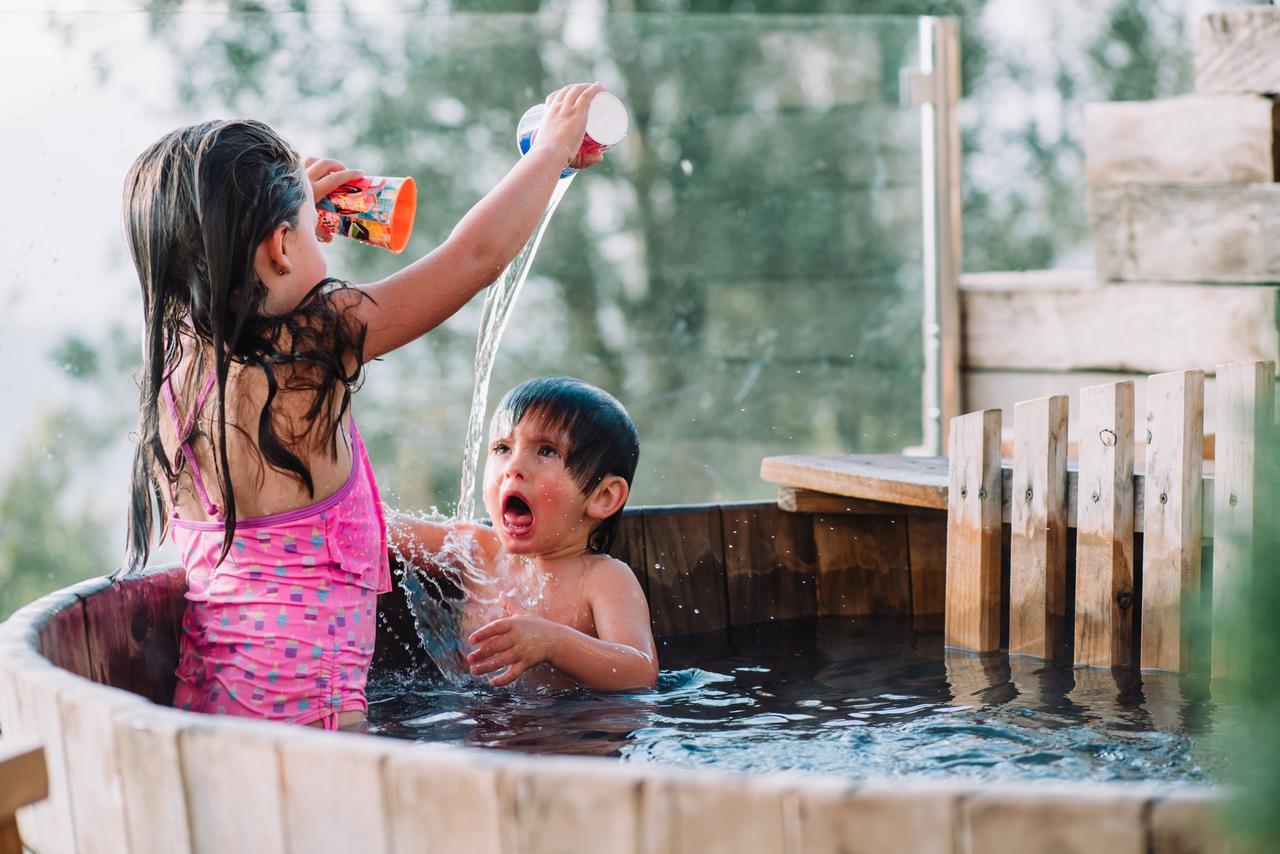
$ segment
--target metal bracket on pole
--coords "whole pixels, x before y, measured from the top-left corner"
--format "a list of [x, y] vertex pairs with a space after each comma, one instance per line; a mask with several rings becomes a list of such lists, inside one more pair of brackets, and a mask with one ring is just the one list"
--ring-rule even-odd
[[960, 413], [960, 319], [958, 285], [962, 260], [960, 138], [956, 112], [960, 94], [960, 53], [959, 22], [956, 18], [922, 17], [919, 26], [920, 67], [900, 70], [900, 94], [903, 105], [921, 107], [922, 153], [924, 312], [923, 322], [924, 366], [922, 405], [923, 426], [921, 446], [906, 452], [933, 455], [944, 453], [950, 419]]

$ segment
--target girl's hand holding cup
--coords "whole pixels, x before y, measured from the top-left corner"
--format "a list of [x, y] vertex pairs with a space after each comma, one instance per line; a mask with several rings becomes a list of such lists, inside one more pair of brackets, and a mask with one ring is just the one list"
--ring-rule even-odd
[[603, 161], [603, 149], [583, 145], [586, 134], [589, 106], [596, 96], [606, 89], [602, 83], [596, 82], [591, 84], [579, 83], [566, 86], [549, 95], [545, 102], [545, 111], [533, 140], [534, 147], [548, 147], [563, 152], [567, 167], [575, 169], [584, 169]]
[[[349, 169], [342, 163], [333, 159], [323, 159], [309, 156], [304, 159], [303, 164], [312, 187], [314, 200], [318, 203], [345, 184], [363, 177], [364, 171], [357, 169]], [[322, 242], [327, 243], [333, 241], [334, 233], [326, 228], [321, 223], [317, 223], [316, 236]]]
[[367, 177], [362, 170], [348, 169], [340, 161], [307, 157], [303, 163], [311, 183], [319, 215], [316, 230], [317, 238], [323, 242], [331, 242], [334, 234], [348, 237], [399, 254], [407, 245], [413, 226], [416, 209], [416, 185], [412, 177]]

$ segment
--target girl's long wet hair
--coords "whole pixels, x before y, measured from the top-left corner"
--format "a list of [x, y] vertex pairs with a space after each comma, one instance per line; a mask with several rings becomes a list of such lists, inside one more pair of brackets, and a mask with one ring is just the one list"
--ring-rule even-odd
[[[237, 514], [227, 452], [226, 383], [232, 363], [263, 371], [269, 391], [258, 419], [258, 447], [266, 464], [295, 476], [314, 498], [312, 474], [300, 451], [326, 451], [336, 458], [340, 423], [361, 376], [365, 330], [351, 324], [343, 307], [354, 301], [334, 298], [337, 291], [360, 293], [333, 278], [320, 281], [294, 310], [282, 315], [265, 314], [266, 288], [253, 269], [257, 248], [282, 222], [297, 228], [299, 207], [310, 197], [298, 154], [267, 125], [252, 120], [212, 121], [175, 130], [147, 149], [135, 162], [126, 177], [124, 197], [125, 236], [138, 273], [144, 304], [143, 360], [140, 375], [140, 422], [133, 464], [125, 572], [139, 570], [148, 560], [158, 518], [161, 542], [167, 530], [171, 491], [179, 472], [160, 441], [159, 406], [164, 380], [186, 356], [192, 356], [192, 377], [197, 384], [205, 382], [210, 357], [216, 378], [214, 433], [210, 438], [225, 517], [221, 562], [230, 550]], [[303, 435], [280, 437], [271, 417], [282, 377], [284, 391], [311, 393]]]

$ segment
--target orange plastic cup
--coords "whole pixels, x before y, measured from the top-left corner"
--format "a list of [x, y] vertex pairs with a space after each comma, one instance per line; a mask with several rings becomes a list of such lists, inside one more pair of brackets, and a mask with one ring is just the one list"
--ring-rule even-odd
[[366, 177], [341, 186], [317, 204], [320, 225], [331, 233], [346, 237], [399, 254], [406, 246], [412, 231], [416, 210], [416, 185], [412, 177]]

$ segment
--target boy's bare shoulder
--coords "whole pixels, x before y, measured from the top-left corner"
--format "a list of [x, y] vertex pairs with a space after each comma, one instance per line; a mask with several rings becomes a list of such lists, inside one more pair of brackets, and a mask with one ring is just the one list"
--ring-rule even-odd
[[603, 587], [615, 590], [622, 588], [640, 588], [639, 582], [634, 571], [627, 563], [608, 555], [599, 554], [590, 556], [588, 567], [588, 583], [593, 587]]

